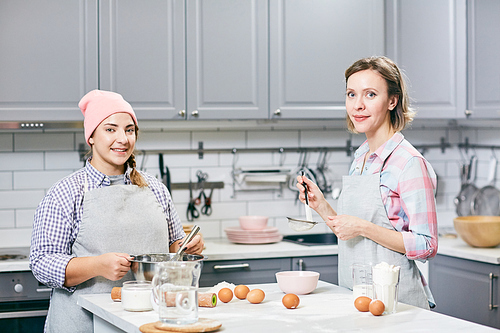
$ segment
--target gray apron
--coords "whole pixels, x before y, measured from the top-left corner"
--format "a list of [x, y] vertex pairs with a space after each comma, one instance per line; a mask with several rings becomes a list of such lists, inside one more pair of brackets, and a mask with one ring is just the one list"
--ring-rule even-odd
[[[72, 248], [73, 253], [76, 257], [95, 256], [111, 252], [117, 252], [130, 254], [159, 253], [169, 253], [169, 237], [166, 217], [161, 206], [149, 188], [143, 188], [133, 185], [115, 185], [96, 189], [86, 192], [84, 196], [82, 219], [77, 237]], [[74, 292], [69, 292], [63, 289], [54, 289], [52, 294], [46, 322], [46, 332], [71, 333], [80, 332], [84, 333], [93, 332], [93, 322], [91, 313], [77, 305], [78, 295], [96, 293], [110, 293], [112, 288], [121, 285], [125, 281], [134, 279], [130, 271], [120, 281], [111, 281], [99, 276], [79, 284]]]
[[[430, 309], [428, 299], [421, 278], [420, 273], [414, 261], [405, 258], [400, 261], [402, 254], [389, 249], [365, 237], [359, 236], [347, 241], [339, 240], [339, 286], [353, 289], [352, 265], [358, 263], [375, 265], [381, 262], [400, 265], [400, 279], [398, 297], [398, 301], [426, 309]], [[343, 176], [343, 188], [338, 201], [337, 211], [339, 215], [344, 214], [358, 217], [369, 221], [377, 225], [394, 230], [388, 218], [382, 199], [380, 191], [380, 173], [368, 175]]]

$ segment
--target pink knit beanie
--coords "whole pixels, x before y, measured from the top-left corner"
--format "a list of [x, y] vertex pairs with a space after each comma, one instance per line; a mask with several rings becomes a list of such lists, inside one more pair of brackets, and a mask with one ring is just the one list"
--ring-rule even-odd
[[88, 145], [90, 146], [89, 140], [92, 134], [102, 121], [111, 115], [117, 113], [124, 112], [131, 115], [136, 125], [138, 124], [136, 116], [130, 104], [124, 100], [120, 94], [114, 92], [99, 90], [94, 90], [87, 93], [80, 101], [78, 105], [84, 116], [84, 123], [85, 139]]

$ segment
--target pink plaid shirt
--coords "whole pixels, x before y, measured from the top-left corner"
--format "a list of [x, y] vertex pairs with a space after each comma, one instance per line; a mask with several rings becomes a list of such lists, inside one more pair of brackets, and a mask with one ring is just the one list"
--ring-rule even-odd
[[380, 187], [382, 200], [386, 210], [389, 220], [396, 230], [402, 233], [408, 259], [424, 261], [436, 255], [438, 245], [437, 234], [437, 222], [435, 198], [435, 192], [437, 181], [435, 173], [431, 166], [423, 156], [398, 132], [375, 152], [368, 157], [363, 172], [361, 173], [364, 157], [370, 151], [366, 140], [356, 151], [354, 160], [349, 171], [350, 175], [363, 175], [379, 173], [382, 166]]

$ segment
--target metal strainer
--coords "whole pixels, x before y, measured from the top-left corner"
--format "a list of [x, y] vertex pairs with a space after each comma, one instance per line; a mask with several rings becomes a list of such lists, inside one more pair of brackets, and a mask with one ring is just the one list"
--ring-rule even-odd
[[309, 221], [287, 217], [288, 221], [288, 224], [290, 228], [296, 231], [306, 231], [312, 229], [316, 224], [321, 223], [326, 223], [324, 222]]
[[500, 215], [500, 191], [495, 187], [496, 177], [497, 164], [498, 162], [495, 156], [492, 156], [490, 160], [490, 166], [488, 180], [488, 185], [481, 188], [475, 192], [471, 200], [471, 211], [472, 215], [477, 215], [496, 216]]
[[[309, 208], [308, 193], [308, 188], [306, 184], [302, 183], [304, 187], [305, 191], [305, 204], [306, 220], [291, 218], [292, 217], [287, 217], [288, 221], [288, 224], [290, 228], [296, 231], [305, 231], [309, 230], [315, 226], [317, 224], [322, 222], [316, 222], [312, 220], [312, 211], [310, 207]], [[302, 176], [304, 176], [304, 172], [302, 170]]]

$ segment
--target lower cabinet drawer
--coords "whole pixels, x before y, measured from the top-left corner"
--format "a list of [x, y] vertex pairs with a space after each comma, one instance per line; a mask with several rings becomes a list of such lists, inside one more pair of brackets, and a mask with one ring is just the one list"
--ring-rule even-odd
[[220, 282], [225, 281], [236, 285], [241, 284], [276, 283], [275, 273], [281, 271], [290, 270], [290, 258], [274, 258], [272, 259], [258, 259], [238, 260], [216, 261], [204, 261], [203, 268], [199, 283], [200, 287], [210, 287]]
[[291, 258], [291, 270], [315, 271], [320, 273], [320, 280], [338, 285], [338, 255], [329, 255], [327, 256], [298, 257]]

